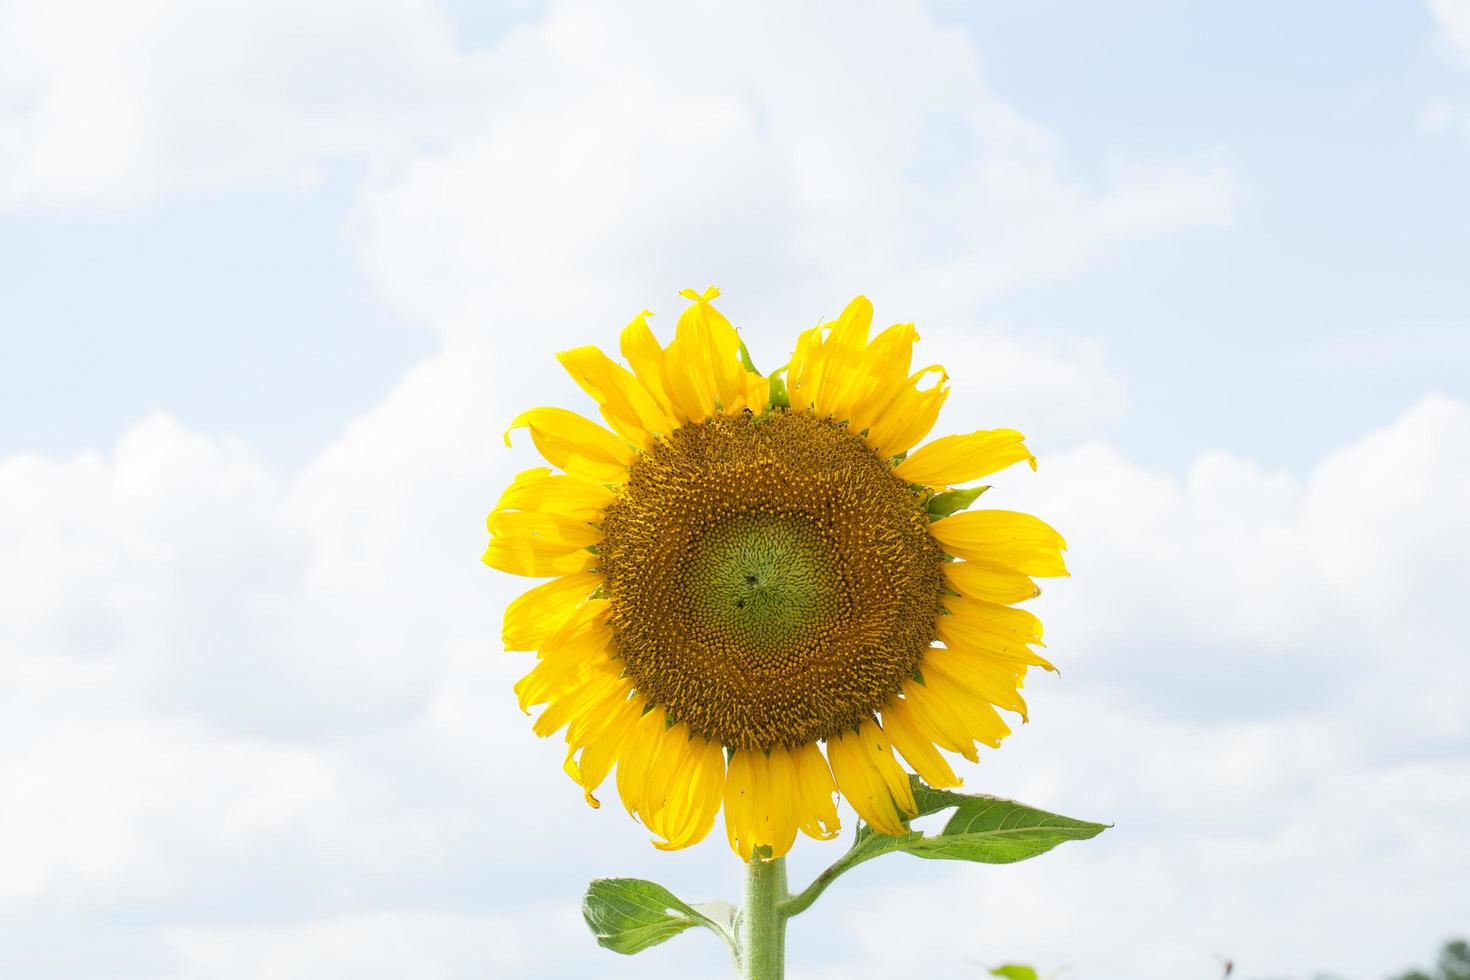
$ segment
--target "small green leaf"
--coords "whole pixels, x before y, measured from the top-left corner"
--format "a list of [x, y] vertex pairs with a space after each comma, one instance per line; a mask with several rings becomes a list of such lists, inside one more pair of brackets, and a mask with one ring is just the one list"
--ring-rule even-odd
[[693, 926], [704, 926], [719, 934], [729, 945], [734, 943], [733, 937], [719, 922], [676, 897], [664, 887], [650, 881], [629, 878], [593, 879], [583, 900], [584, 918], [600, 946], [624, 954], [633, 954], [663, 942]]
[[993, 976], [1001, 977], [1007, 980], [1038, 980], [1038, 974], [1034, 968], [1027, 966], [1015, 964], [1007, 964], [992, 969], [988, 972]]
[[990, 488], [987, 484], [976, 487], [951, 491], [935, 495], [928, 501], [927, 508], [931, 521], [952, 515], [956, 512], [968, 508], [982, 494]]

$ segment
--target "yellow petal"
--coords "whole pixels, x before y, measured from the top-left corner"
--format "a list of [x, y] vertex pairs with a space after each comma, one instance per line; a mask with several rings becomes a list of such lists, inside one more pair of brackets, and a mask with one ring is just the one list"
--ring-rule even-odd
[[540, 662], [515, 685], [522, 710], [572, 692], [594, 675], [619, 674], [621, 668], [613, 666], [616, 650], [612, 631], [608, 624], [608, 601], [604, 600], [588, 600], [574, 611], [567, 621], [542, 643], [538, 655]]
[[902, 698], [891, 698], [882, 711], [883, 730], [891, 740], [894, 746], [915, 771], [928, 785], [939, 788], [958, 787], [963, 783], [934, 745], [915, 724], [911, 716], [911, 711]]
[[1022, 665], [1038, 666], [1050, 671], [1057, 670], [1051, 663], [1016, 637], [995, 633], [957, 619], [952, 616], [940, 617], [937, 632], [940, 640], [950, 649]]
[[824, 328], [819, 325], [801, 332], [798, 337], [794, 352], [787, 369], [786, 381], [791, 410], [801, 412], [812, 406], [814, 397], [820, 386], [822, 334]]
[[509, 432], [522, 427], [528, 428], [539, 452], [549, 462], [570, 474], [600, 483], [621, 483], [627, 480], [627, 469], [635, 457], [635, 450], [621, 438], [574, 412], [554, 407], [544, 407], [524, 411], [513, 420], [506, 434], [506, 444], [510, 444]]
[[996, 706], [1017, 712], [1026, 720], [1027, 708], [1019, 690], [1028, 667], [1024, 664], [990, 658], [972, 651], [931, 646], [924, 657], [922, 672], [926, 680], [932, 675], [961, 687], [970, 693]]
[[968, 627], [983, 629], [1027, 643], [1041, 643], [1043, 636], [1043, 627], [1038, 617], [1024, 609], [959, 596], [944, 596], [943, 602], [950, 615], [940, 619], [951, 619]]
[[719, 809], [725, 781], [725, 767], [723, 747], [702, 737], [696, 737], [675, 780], [679, 791], [677, 797], [663, 813], [657, 832], [666, 840], [653, 842], [660, 850], [673, 850], [689, 846], [703, 839], [709, 832]]
[[778, 745], [771, 748], [766, 755], [768, 778], [767, 787], [769, 820], [771, 839], [766, 841], [772, 849], [771, 858], [780, 858], [790, 850], [798, 829], [802, 806], [795, 763], [787, 747]]
[[840, 824], [834, 798], [836, 787], [828, 762], [816, 743], [807, 743], [790, 751], [795, 767], [800, 794], [799, 827], [808, 836], [821, 840], [832, 839], [840, 832]]
[[[573, 687], [563, 688], [559, 694], [551, 699], [533, 722], [532, 729], [538, 736], [546, 737], [566, 725], [572, 719], [585, 713], [596, 703], [616, 696], [619, 691], [626, 692], [632, 689], [630, 684], [610, 662], [604, 661], [600, 670], [584, 674], [580, 682]], [[535, 670], [542, 670], [547, 665], [543, 662]]]
[[577, 608], [571, 617], [541, 644], [540, 653], [542, 657], [551, 656], [568, 647], [583, 645], [596, 639], [610, 638], [611, 632], [608, 624], [611, 614], [611, 602], [605, 598], [589, 599]]
[[598, 556], [583, 549], [568, 551], [563, 546], [553, 545], [536, 538], [508, 538], [496, 537], [491, 540], [481, 559], [484, 563], [501, 571], [531, 577], [552, 577], [587, 571], [595, 567]]
[[[940, 366], [932, 365], [911, 375], [888, 405], [877, 412], [873, 424], [869, 427], [867, 441], [880, 456], [889, 457], [898, 455], [910, 449], [930, 431], [937, 420], [940, 409], [948, 393], [948, 377]], [[918, 387], [925, 376], [935, 373], [939, 374], [939, 379], [926, 389]]]
[[917, 812], [917, 807], [908, 775], [893, 757], [891, 746], [885, 734], [875, 720], [868, 720], [859, 725], [858, 733], [862, 738], [864, 749], [874, 768], [880, 775], [899, 810], [906, 816], [911, 816]]
[[943, 699], [936, 699], [925, 684], [912, 683], [904, 685], [905, 702], [915, 728], [934, 744], [947, 750], [958, 753], [971, 762], [978, 762], [978, 754], [964, 719], [956, 716], [951, 712]]
[[604, 509], [616, 499], [613, 493], [604, 486], [568, 475], [554, 474], [547, 467], [539, 467], [519, 473], [497, 502], [495, 510], [520, 510], [556, 513], [564, 517], [588, 521], [599, 520]]
[[580, 387], [596, 400], [605, 419], [628, 442], [645, 449], [652, 445], [652, 435], [669, 433], [675, 424], [633, 374], [614, 362], [596, 347], [586, 346], [559, 353], [558, 359]]
[[630, 815], [637, 816], [643, 786], [648, 777], [648, 763], [660, 747], [661, 738], [666, 728], [666, 710], [661, 706], [654, 706], [641, 716], [630, 733], [617, 763], [616, 784], [619, 797]]
[[959, 558], [983, 561], [1007, 567], [1026, 575], [1040, 577], [1064, 576], [1068, 574], [1061, 553], [1067, 546], [1061, 535], [1044, 522], [1028, 514], [1002, 510], [978, 510], [958, 513], [930, 524], [930, 532], [945, 548], [947, 552]]
[[1041, 666], [1049, 670], [1056, 670], [1048, 661], [1030, 649], [1030, 644], [1041, 644], [1042, 630], [1039, 619], [1024, 610], [968, 598], [947, 596], [942, 600], [949, 614], [938, 617], [935, 631], [946, 646], [1017, 663]]
[[[828, 758], [839, 790], [863, 820], [882, 833], [897, 836], [907, 832], [901, 818], [899, 802], [895, 799], [889, 770], [898, 768], [891, 755], [876, 751], [861, 729], [857, 732], [846, 732], [827, 741]], [[908, 813], [915, 812], [910, 789], [908, 795]], [[899, 768], [899, 774], [907, 791], [907, 781]]]
[[753, 801], [753, 758], [760, 750], [737, 749], [729, 759], [723, 791], [723, 809], [727, 838], [731, 847], [743, 861], [749, 862], [758, 841], [760, 828], [757, 823]]
[[[589, 805], [595, 808], [601, 805], [593, 794], [605, 779], [617, 760], [620, 751], [633, 727], [641, 715], [643, 702], [640, 698], [609, 699], [616, 709], [602, 726], [584, 736], [584, 740], [569, 749], [567, 771], [584, 789], [584, 798]], [[581, 748], [581, 755], [572, 761], [571, 751]]]
[[865, 381], [863, 390], [855, 396], [850, 412], [850, 429], [860, 433], [871, 428], [878, 413], [887, 407], [898, 394], [908, 378], [913, 343], [919, 338], [913, 324], [896, 324], [886, 329], [875, 338], [865, 351], [861, 371]]
[[953, 725], [949, 730], [955, 732], [969, 746], [973, 741], [998, 749], [1001, 741], [1012, 732], [992, 705], [951, 682], [946, 675], [937, 673], [933, 676], [924, 674], [924, 684], [906, 684], [904, 688], [906, 696], [922, 689], [930, 704], [930, 718], [941, 717], [948, 718]]
[[833, 326], [821, 347], [822, 366], [818, 390], [814, 392], [813, 402], [819, 415], [827, 416], [839, 421], [848, 419], [856, 402], [863, 392], [864, 382], [868, 380], [862, 369], [874, 309], [865, 296], [858, 296], [850, 302]]
[[656, 745], [647, 762], [647, 774], [640, 791], [639, 799], [634, 804], [640, 819], [654, 833], [666, 838], [668, 826], [667, 816], [670, 805], [680, 788], [676, 781], [692, 747], [687, 725], [679, 723], [660, 731], [655, 731], [653, 735]]
[[752, 372], [746, 375], [747, 384], [746, 405], [757, 415], [764, 413], [770, 407], [770, 378]]
[[568, 620], [583, 600], [601, 584], [602, 576], [594, 572], [581, 572], [558, 578], [535, 587], [519, 596], [507, 608], [503, 619], [502, 638], [506, 650], [534, 650]]
[[672, 420], [676, 420], [672, 405], [662, 385], [662, 366], [664, 351], [649, 327], [646, 318], [652, 314], [645, 309], [625, 327], [620, 337], [620, 351], [641, 385], [650, 395], [663, 414]]
[[[978, 763], [980, 756], [975, 750], [975, 739], [966, 738], [963, 724], [947, 716], [921, 691], [914, 697], [907, 684], [903, 689], [907, 696], [903, 699], [908, 711], [908, 719], [916, 731], [934, 745], [951, 752], [956, 752], [974, 763]], [[924, 685], [912, 685], [917, 689]]]
[[663, 387], [674, 407], [677, 418], [701, 422], [719, 408], [729, 415], [744, 408], [747, 389], [744, 367], [739, 358], [739, 338], [731, 324], [708, 302], [719, 293], [712, 287], [702, 295], [686, 290], [680, 294], [695, 301], [682, 315], [677, 325], [675, 338], [664, 352], [661, 374]]
[[1035, 458], [1024, 445], [1022, 433], [1009, 429], [997, 429], [942, 437], [914, 451], [895, 468], [895, 474], [909, 483], [940, 487], [972, 481], [994, 473], [1016, 462], [1027, 460], [1035, 469]]
[[1041, 593], [1034, 581], [1024, 574], [1008, 567], [975, 561], [956, 561], [946, 563], [944, 567], [945, 580], [949, 587], [961, 595], [1002, 604], [1010, 604], [1037, 596]]
[[770, 783], [769, 760], [765, 751], [755, 749], [747, 753], [749, 798], [748, 804], [751, 822], [751, 844], [752, 848], [774, 847], [775, 834], [773, 828]]
[[556, 514], [527, 511], [493, 511], [487, 520], [487, 526], [491, 534], [503, 538], [527, 538], [537, 540], [548, 545], [560, 546], [569, 551], [589, 547], [603, 540], [602, 530], [584, 521], [566, 518]]
[[700, 294], [686, 288], [680, 295], [695, 302], [681, 317], [681, 322], [687, 317], [694, 327], [693, 334], [702, 339], [707, 351], [717, 397], [725, 414], [734, 414], [744, 408], [748, 390], [747, 371], [740, 356], [741, 343], [737, 331], [710, 302], [721, 294], [718, 289], [712, 286]]
[[[556, 658], [541, 660], [513, 686], [523, 712], [538, 704], [551, 704], [555, 702], [582, 703], [579, 699], [593, 689], [606, 695], [609, 680], [618, 678], [622, 671], [614, 665], [608, 648], [580, 648]], [[548, 714], [541, 715], [533, 725], [538, 734], [545, 735], [559, 728], [576, 715]]]

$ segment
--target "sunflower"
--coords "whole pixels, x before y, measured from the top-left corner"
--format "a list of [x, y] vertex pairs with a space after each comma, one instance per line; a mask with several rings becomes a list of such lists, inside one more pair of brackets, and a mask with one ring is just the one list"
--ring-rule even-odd
[[557, 355], [574, 380], [596, 401], [608, 428], [562, 408], [533, 408], [515, 418], [550, 466], [520, 472], [489, 515], [486, 563], [505, 572], [550, 580], [514, 599], [504, 615], [506, 649], [536, 651], [539, 662], [515, 687], [523, 711], [544, 704], [532, 727], [542, 737], [566, 728], [566, 770], [595, 808], [594, 793], [616, 767], [617, 795], [664, 849], [682, 848], [705, 838], [722, 808], [730, 846], [745, 860], [785, 855], [799, 831], [823, 840], [838, 833], [837, 792], [878, 832], [901, 835], [917, 808], [903, 760], [929, 785], [948, 788], [962, 783], [940, 749], [977, 762], [977, 745], [997, 746], [1011, 730], [997, 708], [1027, 717], [1019, 690], [1029, 667], [1054, 668], [1034, 650], [1043, 636], [1038, 618], [1014, 605], [1039, 593], [1034, 577], [1065, 575], [1062, 537], [1036, 517], [1002, 509], [965, 510], [981, 489], [953, 489], [1033, 457], [1014, 429], [944, 436], [910, 452], [934, 425], [948, 391], [948, 377], [938, 365], [909, 372], [915, 327], [899, 323], [870, 338], [872, 304], [858, 296], [835, 322], [801, 332], [788, 366], [765, 377], [756, 371], [735, 329], [712, 305], [717, 289], [690, 298], [669, 345], [659, 345], [641, 313], [621, 333], [624, 367], [593, 346]]

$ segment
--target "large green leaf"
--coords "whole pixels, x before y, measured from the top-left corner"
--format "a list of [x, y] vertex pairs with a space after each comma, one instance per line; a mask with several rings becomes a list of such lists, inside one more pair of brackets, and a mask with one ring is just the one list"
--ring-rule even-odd
[[[733, 948], [734, 939], [725, 922], [720, 922], [678, 898], [661, 885], [645, 880], [629, 878], [593, 879], [582, 902], [584, 918], [599, 945], [619, 953], [633, 954], [663, 942], [693, 926], [705, 926], [718, 934]], [[717, 918], [726, 919], [733, 925], [733, 917], [720, 909]]]
[[993, 864], [1012, 863], [1039, 855], [1067, 841], [1093, 838], [1106, 829], [1106, 825], [1070, 818], [1001, 798], [950, 793], [946, 796], [961, 798], [954, 814], [939, 834], [903, 843], [899, 849], [922, 858], [956, 860]]
[[807, 888], [787, 901], [783, 908], [787, 915], [795, 915], [808, 908], [835, 879], [858, 865], [884, 854], [899, 852], [933, 860], [961, 860], [992, 864], [1012, 863], [1045, 853], [1064, 841], [1092, 838], [1106, 829], [1107, 825], [1073, 819], [1005, 799], [932, 788], [915, 776], [909, 776], [917, 808], [913, 820], [952, 808], [956, 811], [941, 832], [931, 835], [915, 830], [896, 836], [885, 835], [860, 822], [851, 848]]

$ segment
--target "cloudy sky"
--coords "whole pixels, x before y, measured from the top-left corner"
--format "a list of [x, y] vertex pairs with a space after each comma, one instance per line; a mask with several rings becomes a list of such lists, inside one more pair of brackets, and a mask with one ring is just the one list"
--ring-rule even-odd
[[[615, 805], [591, 812], [561, 771], [559, 743], [535, 740], [509, 691], [527, 657], [499, 652], [499, 616], [517, 584], [480, 566], [485, 510], [531, 450], [500, 444], [506, 421], [527, 404], [586, 405], [551, 357], [565, 346], [603, 342], [645, 305], [667, 338], [684, 288], [716, 284], [763, 367], [783, 362], [795, 332], [866, 292], [882, 322], [912, 321], [956, 382], [943, 427], [1020, 427], [1041, 459], [1040, 472], [1008, 474], [993, 499], [1044, 515], [1068, 535], [1073, 576], [1037, 600], [1061, 674], [1028, 687], [1033, 721], [968, 773], [967, 786], [1117, 825], [1099, 839], [1004, 869], [883, 859], [847, 877], [792, 927], [793, 978], [979, 977], [983, 965], [1021, 959], [1086, 980], [1212, 980], [1228, 955], [1251, 980], [1379, 980], [1470, 928], [1470, 605], [1470, 2], [1342, 3], [632, 4], [310, 0], [0, 0], [0, 975], [39, 980], [725, 976], [720, 945], [692, 933], [633, 960], [597, 950], [579, 920], [578, 898], [592, 875], [651, 876], [692, 900], [738, 895], [740, 870], [722, 840], [663, 855]], [[831, 862], [839, 847], [808, 842], [792, 855], [797, 880]]]

